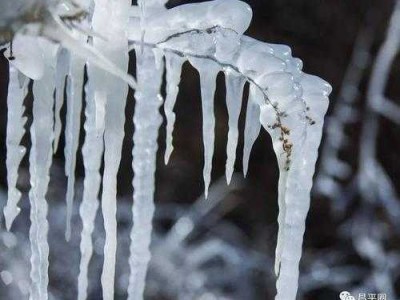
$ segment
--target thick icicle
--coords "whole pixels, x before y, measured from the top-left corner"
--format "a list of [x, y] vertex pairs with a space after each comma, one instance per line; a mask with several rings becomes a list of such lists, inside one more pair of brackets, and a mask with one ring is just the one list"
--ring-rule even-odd
[[60, 47], [57, 57], [56, 76], [56, 88], [55, 95], [54, 118], [54, 135], [53, 152], [55, 153], [58, 148], [59, 140], [62, 128], [61, 118], [60, 114], [64, 99], [65, 84], [66, 78], [68, 74], [69, 64], [69, 54], [68, 50]]
[[73, 205], [75, 178], [76, 156], [79, 143], [79, 139], [81, 123], [82, 97], [82, 93], [84, 77], [84, 71], [85, 61], [81, 58], [71, 54], [69, 71], [67, 83], [67, 111], [65, 135], [65, 147], [64, 151], [65, 155], [65, 172], [68, 178], [66, 201], [67, 205], [66, 224], [66, 228], [65, 237], [68, 242], [71, 234], [71, 222]]
[[204, 163], [203, 174], [205, 190], [204, 191], [206, 199], [208, 195], [208, 189], [211, 181], [212, 163], [214, 151], [215, 135], [215, 126], [214, 103], [214, 98], [216, 87], [216, 79], [221, 67], [213, 62], [196, 59], [190, 59], [191, 64], [198, 70], [200, 77], [200, 83], [202, 107], [203, 123], [203, 135], [204, 157]]
[[134, 173], [133, 186], [134, 190], [133, 221], [133, 226], [131, 234], [130, 260], [129, 258], [131, 272], [129, 281], [128, 296], [128, 300], [138, 300], [143, 299], [143, 295], [147, 268], [151, 256], [149, 248], [151, 240], [152, 226], [152, 221], [154, 213], [154, 203], [155, 177], [157, 145], [157, 140], [159, 128], [162, 122], [162, 118], [159, 113], [159, 108], [162, 102], [162, 98], [159, 93], [163, 69], [157, 69], [153, 52], [149, 48], [144, 48], [142, 53], [139, 46], [136, 52], [137, 58], [137, 71], [138, 87], [135, 93], [136, 102], [134, 118], [135, 131], [133, 138], [134, 143], [133, 152], [133, 167]]
[[5, 222], [7, 230], [11, 230], [10, 229], [14, 220], [20, 211], [18, 204], [21, 197], [21, 193], [17, 188], [18, 170], [22, 159], [25, 154], [26, 150], [20, 143], [25, 131], [24, 126], [26, 122], [26, 117], [23, 117], [24, 109], [23, 103], [28, 91], [28, 78], [21, 73], [10, 63], [9, 68], [9, 83], [7, 101], [8, 110], [6, 143], [7, 147], [7, 156], [6, 160], [7, 172], [8, 196], [7, 204], [4, 209]]
[[45, 198], [49, 181], [49, 170], [51, 165], [52, 157], [53, 127], [53, 95], [55, 87], [55, 74], [56, 46], [45, 41], [41, 41], [42, 51], [46, 63], [43, 77], [39, 80], [35, 81], [33, 85], [33, 94], [34, 98], [33, 111], [33, 122], [31, 128], [31, 136], [32, 144], [30, 152], [30, 165], [31, 189], [29, 194], [31, 207], [30, 215], [31, 221], [30, 236], [32, 256], [31, 257], [31, 278], [32, 282], [30, 299], [35, 300], [48, 300], [48, 294], [47, 290], [48, 282], [48, 262], [49, 248], [47, 240], [48, 227], [47, 216], [47, 203]]
[[251, 84], [250, 86], [248, 102], [246, 112], [246, 117], [244, 135], [243, 161], [243, 172], [246, 177], [247, 174], [249, 161], [251, 150], [260, 132], [261, 126], [259, 119], [260, 115], [260, 102], [264, 102], [264, 96], [260, 90], [255, 85]]
[[282, 250], [279, 276], [277, 282], [277, 300], [295, 299], [298, 285], [299, 267], [299, 261], [301, 257], [303, 236], [305, 229], [305, 222], [310, 204], [310, 193], [315, 166], [318, 154], [318, 149], [322, 135], [323, 119], [328, 106], [328, 101], [327, 97], [331, 90], [330, 86], [320, 79], [314, 76], [304, 75], [300, 80], [303, 90], [303, 98], [306, 102], [309, 109], [313, 125], [308, 126], [305, 139], [300, 143], [294, 143], [292, 162], [288, 171], [285, 198], [286, 213], [284, 217], [284, 242]]
[[[103, 190], [102, 199], [102, 209], [106, 236], [105, 240], [103, 272], [101, 279], [103, 290], [103, 299], [108, 300], [114, 299], [114, 284], [117, 242], [117, 222], [116, 218], [117, 204], [117, 175], [119, 168], [121, 157], [124, 134], [125, 112], [126, 99], [128, 94], [128, 88], [127, 84], [114, 76], [110, 76], [107, 85], [108, 100], [106, 103], [105, 126], [104, 141], [105, 145], [104, 160]], [[128, 13], [131, 2], [130, 0], [108, 2], [110, 5], [109, 9], [113, 12], [112, 21], [112, 29], [107, 35], [108, 40], [105, 47], [102, 49], [117, 67], [122, 70], [128, 72], [129, 57], [128, 54], [128, 43], [126, 27], [128, 23]]]
[[227, 151], [226, 172], [226, 179], [229, 185], [234, 170], [234, 166], [236, 158], [236, 152], [238, 140], [239, 135], [238, 128], [239, 117], [242, 105], [243, 91], [244, 86], [245, 82], [244, 78], [233, 71], [229, 70], [225, 72], [226, 82], [226, 102], [229, 118], [229, 126], [227, 146], [226, 153]]
[[175, 114], [173, 110], [177, 97], [179, 90], [179, 84], [181, 77], [181, 70], [184, 60], [182, 57], [172, 54], [167, 53], [165, 56], [166, 62], [166, 80], [167, 84], [166, 93], [166, 99], [164, 105], [164, 110], [166, 118], [167, 123], [166, 128], [166, 136], [165, 163], [166, 164], [168, 163], [170, 156], [173, 150], [173, 134], [175, 119]]

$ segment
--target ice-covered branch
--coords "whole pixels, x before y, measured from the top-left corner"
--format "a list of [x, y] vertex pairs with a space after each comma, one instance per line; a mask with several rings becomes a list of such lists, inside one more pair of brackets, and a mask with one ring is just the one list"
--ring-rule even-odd
[[[280, 170], [279, 189], [279, 228], [275, 269], [278, 276], [276, 300], [294, 300], [297, 292], [299, 265], [306, 218], [310, 202], [310, 192], [317, 154], [322, 132], [322, 126], [331, 87], [320, 78], [303, 73], [301, 60], [292, 57], [289, 46], [264, 43], [243, 35], [251, 22], [252, 12], [248, 4], [235, 0], [217, 0], [208, 2], [182, 5], [171, 9], [164, 9], [165, 0], [139, 1], [139, 9], [131, 9], [129, 0], [119, 1], [95, 0], [92, 16], [74, 8], [51, 7], [43, 10], [43, 21], [36, 29], [36, 33], [60, 44], [71, 51], [70, 62], [60, 54], [59, 75], [55, 83], [55, 54], [36, 65], [22, 55], [18, 56], [15, 63], [37, 79], [34, 86], [35, 102], [32, 132], [31, 171], [32, 180], [31, 201], [32, 205], [31, 218], [33, 300], [47, 298], [47, 264], [48, 247], [45, 237], [47, 230], [45, 193], [47, 188], [53, 137], [52, 92], [57, 85], [55, 143], [56, 149], [60, 127], [59, 117], [66, 67], [69, 63], [66, 139], [66, 170], [69, 177], [68, 200], [68, 221], [71, 217], [76, 153], [79, 141], [81, 97], [84, 64], [88, 67], [88, 82], [86, 88], [86, 138], [83, 151], [85, 169], [84, 196], [80, 210], [83, 223], [78, 298], [84, 300], [87, 295], [87, 270], [92, 251], [91, 234], [98, 205], [97, 198], [101, 180], [99, 172], [104, 148], [104, 165], [102, 207], [106, 237], [102, 281], [104, 299], [113, 299], [114, 285], [117, 225], [116, 220], [116, 179], [121, 157], [121, 151], [124, 134], [124, 108], [129, 84], [135, 91], [136, 104], [134, 117], [133, 180], [133, 223], [129, 263], [131, 271], [128, 290], [128, 299], [142, 300], [149, 259], [154, 207], [155, 175], [158, 131], [162, 121], [159, 111], [162, 101], [160, 94], [165, 56], [167, 76], [167, 98], [165, 104], [167, 123], [167, 145], [164, 160], [168, 161], [172, 151], [172, 136], [175, 117], [173, 107], [177, 97], [182, 65], [187, 59], [199, 73], [203, 119], [204, 166], [203, 170], [205, 197], [211, 180], [215, 133], [214, 98], [217, 74], [221, 71], [225, 72], [229, 118], [226, 179], [230, 181], [234, 167], [238, 135], [238, 119], [241, 107], [243, 87], [247, 81], [250, 85], [249, 101], [246, 110], [245, 142], [242, 169], [247, 173], [251, 149], [263, 126], [270, 134]], [[91, 18], [91, 29], [80, 31], [81, 39], [74, 34], [80, 26], [65, 26], [80, 16]], [[137, 83], [127, 72], [129, 51], [135, 48], [137, 58]], [[82, 37], [91, 32], [90, 44]], [[88, 9], [90, 1], [79, 0]], [[51, 83], [47, 87], [43, 86], [44, 81]], [[129, 50], [128, 39], [133, 45]]]

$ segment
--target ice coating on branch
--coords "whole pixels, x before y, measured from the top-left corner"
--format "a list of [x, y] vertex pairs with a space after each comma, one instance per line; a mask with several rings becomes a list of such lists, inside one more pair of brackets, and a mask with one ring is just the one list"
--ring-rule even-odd
[[168, 162], [171, 154], [173, 150], [173, 134], [175, 119], [175, 114], [173, 110], [177, 97], [179, 90], [179, 84], [181, 77], [181, 71], [184, 60], [182, 57], [172, 54], [166, 53], [165, 57], [166, 65], [166, 80], [167, 84], [166, 91], [166, 97], [164, 105], [164, 110], [167, 122], [166, 129], [166, 144], [165, 155], [164, 159], [166, 165]]
[[[303, 155], [309, 160], [310, 169], [314, 167], [316, 153], [320, 140], [318, 122], [322, 122], [327, 106], [327, 101], [320, 101], [321, 106], [313, 111], [310, 102], [314, 100], [315, 96], [307, 96], [312, 100], [307, 100], [303, 95], [303, 89], [324, 93], [328, 96], [330, 88], [324, 81], [301, 73], [302, 61], [292, 57], [289, 46], [264, 43], [237, 33], [231, 28], [236, 27], [223, 18], [211, 23], [215, 24], [222, 20], [224, 24], [220, 23], [216, 26], [209, 26], [207, 12], [204, 17], [196, 20], [181, 18], [180, 23], [190, 25], [179, 27], [176, 31], [174, 26], [167, 26], [173, 24], [172, 9], [161, 18], [150, 18], [148, 24], [156, 24], [158, 29], [144, 39], [147, 43], [164, 51], [182, 55], [190, 61], [195, 61], [194, 67], [198, 69], [207, 64], [205, 60], [217, 65], [224, 69], [232, 69], [250, 83], [250, 94], [246, 116], [244, 159], [244, 172], [246, 173], [251, 148], [260, 131], [260, 121], [271, 135], [280, 170], [279, 189], [279, 202], [280, 213], [278, 218], [279, 228], [276, 256], [275, 273], [279, 274], [277, 299], [295, 299], [298, 275], [298, 261], [300, 257], [304, 222], [299, 221], [297, 232], [287, 220], [294, 214], [299, 214], [298, 220], [306, 220], [309, 202], [309, 191], [303, 190], [301, 184], [292, 185], [291, 180], [296, 177], [292, 175], [292, 168], [303, 161]], [[302, 208], [296, 210], [295, 205], [289, 204], [290, 194], [302, 194], [302, 200], [297, 203]], [[209, 164], [209, 160], [206, 159], [204, 176], [207, 187]], [[305, 144], [314, 149], [310, 154], [300, 151]], [[213, 133], [210, 126], [206, 131], [208, 141]], [[193, 5], [186, 5], [183, 9], [190, 14]], [[286, 258], [288, 252], [293, 262], [287, 263]], [[237, 26], [245, 25], [239, 16]], [[312, 173], [309, 177], [300, 179], [307, 181], [312, 179]], [[191, 26], [194, 22], [199, 29], [194, 30]], [[205, 125], [210, 118], [208, 114], [204, 121]], [[293, 237], [294, 232], [300, 236]]]
[[56, 76], [56, 89], [55, 94], [54, 117], [54, 141], [53, 150], [54, 154], [57, 151], [62, 128], [61, 118], [60, 115], [62, 106], [64, 102], [64, 95], [66, 80], [68, 74], [69, 68], [69, 52], [65, 49], [60, 47], [57, 55]]
[[[267, 44], [242, 35], [250, 23], [252, 12], [247, 4], [234, 0], [224, 0], [182, 5], [169, 10], [164, 9], [165, 0], [139, 1], [140, 9], [129, 7], [131, 2], [96, 0], [92, 28], [84, 31], [93, 35], [93, 45], [74, 36], [74, 25], [69, 29], [59, 15], [73, 16], [80, 10], [67, 1], [58, 2], [47, 9], [41, 34], [71, 50], [73, 57], [70, 67], [68, 112], [67, 121], [66, 169], [69, 176], [68, 199], [70, 213], [73, 189], [76, 148], [79, 135], [79, 119], [81, 102], [80, 93], [84, 61], [76, 57], [80, 56], [88, 62], [88, 83], [86, 87], [86, 133], [83, 151], [85, 170], [84, 194], [79, 213], [83, 223], [80, 270], [78, 281], [78, 299], [86, 299], [88, 266], [93, 250], [91, 235], [98, 206], [98, 195], [101, 177], [99, 171], [101, 165], [104, 145], [103, 136], [106, 143], [103, 199], [102, 206], [106, 236], [104, 265], [102, 280], [104, 299], [113, 299], [114, 293], [116, 234], [116, 179], [120, 158], [124, 127], [124, 111], [127, 87], [121, 79], [135, 87], [135, 81], [126, 73], [128, 45], [127, 40], [128, 14], [130, 14], [129, 39], [137, 48], [137, 72], [139, 84], [136, 93], [134, 147], [133, 151], [134, 187], [133, 226], [130, 262], [129, 299], [142, 299], [148, 262], [154, 209], [153, 202], [158, 130], [162, 120], [158, 110], [162, 102], [159, 92], [163, 70], [163, 55], [167, 58], [167, 99], [164, 104], [167, 120], [166, 162], [172, 152], [172, 136], [174, 120], [173, 108], [177, 93], [182, 63], [186, 60], [190, 60], [200, 74], [203, 116], [204, 170], [205, 194], [210, 183], [214, 142], [214, 119], [213, 104], [217, 73], [222, 70], [226, 73], [227, 101], [229, 124], [226, 177], [229, 182], [234, 166], [237, 141], [237, 125], [244, 82], [250, 82], [250, 93], [246, 115], [245, 141], [243, 170], [246, 174], [251, 148], [259, 133], [261, 124], [271, 135], [280, 170], [279, 189], [279, 228], [276, 254], [277, 300], [294, 300], [297, 292], [298, 269], [305, 220], [309, 206], [309, 193], [330, 87], [320, 79], [301, 73], [302, 64], [300, 60], [292, 57], [290, 48], [283, 45]], [[59, 117], [68, 63], [66, 52], [60, 52], [56, 80], [54, 74], [57, 46], [46, 43], [38, 45], [35, 38], [17, 37], [14, 42], [14, 64], [22, 73], [37, 80], [34, 85], [34, 122], [32, 126], [32, 150], [30, 155], [32, 188], [30, 195], [32, 224], [30, 235], [32, 246], [32, 299], [47, 299], [47, 206], [45, 198], [51, 156], [53, 125], [52, 104], [53, 89], [57, 85], [54, 132], [57, 138], [53, 145], [56, 150], [61, 126]], [[88, 9], [91, 1], [80, 0], [76, 3]]]
[[55, 87], [55, 73], [56, 55], [57, 47], [41, 39], [40, 44], [45, 63], [44, 73], [42, 78], [34, 82], [33, 87], [33, 94], [34, 98], [33, 109], [33, 122], [31, 128], [31, 137], [32, 143], [29, 160], [30, 164], [31, 188], [29, 195], [31, 207], [30, 215], [31, 221], [31, 225], [29, 234], [31, 243], [31, 288], [30, 299], [35, 300], [48, 300], [48, 294], [47, 290], [48, 282], [48, 262], [49, 248], [47, 240], [48, 225], [47, 218], [47, 202], [45, 198], [49, 181], [49, 171], [52, 159], [53, 127], [53, 95]]
[[[13, 59], [11, 60], [11, 64], [22, 73], [29, 78], [36, 80], [40, 79], [43, 75], [45, 62], [39, 45], [36, 37], [29, 36], [25, 35], [18, 34], [14, 37], [13, 42], [12, 53]], [[5, 53], [6, 57], [11, 57], [11, 52], [9, 47]], [[26, 51], [27, 48], [30, 51]]]
[[7, 170], [8, 200], [4, 209], [4, 213], [7, 230], [11, 230], [10, 229], [14, 220], [20, 211], [18, 203], [21, 197], [21, 193], [17, 188], [18, 171], [21, 161], [25, 154], [26, 150], [20, 143], [25, 131], [24, 127], [27, 118], [23, 116], [24, 110], [24, 100], [27, 94], [29, 80], [11, 64], [9, 66], [9, 81], [7, 101], [8, 114], [7, 117], [7, 134], [6, 138], [7, 154], [6, 162]]
[[142, 53], [140, 46], [136, 49], [137, 63], [137, 73], [138, 87], [135, 93], [136, 103], [134, 117], [134, 122], [135, 130], [133, 138], [134, 143], [133, 152], [133, 168], [134, 172], [133, 185], [134, 191], [133, 198], [134, 202], [133, 207], [133, 227], [131, 233], [131, 240], [129, 264], [131, 273], [129, 278], [128, 295], [128, 300], [136, 300], [143, 299], [143, 295], [148, 264], [151, 256], [149, 248], [151, 240], [152, 226], [152, 221], [154, 213], [154, 202], [155, 178], [158, 129], [162, 122], [162, 118], [159, 112], [159, 107], [162, 103], [162, 98], [159, 93], [163, 70], [157, 69], [153, 51], [144, 46]]
[[[131, 87], [135, 89], [136, 83], [133, 77], [122, 70], [112, 62], [101, 52], [97, 49], [75, 38], [65, 26], [57, 15], [51, 13], [51, 17], [43, 28], [43, 36], [60, 43], [64, 47], [71, 51], [71, 52], [96, 65], [96, 66], [126, 82]], [[112, 30], [113, 26], [109, 26], [108, 30]], [[103, 20], [107, 25], [111, 24]]]
[[[298, 277], [299, 272], [298, 266], [302, 250], [302, 243], [305, 226], [305, 220], [309, 209], [312, 180], [322, 132], [323, 118], [328, 106], [328, 96], [331, 90], [330, 86], [325, 82], [317, 77], [293, 71], [294, 76], [282, 76], [281, 80], [270, 86], [275, 88], [268, 89], [268, 96], [280, 113], [279, 118], [274, 119], [271, 115], [271, 106], [267, 105], [261, 106], [261, 122], [271, 135], [280, 170], [279, 191], [279, 204], [280, 212], [278, 217], [279, 229], [276, 253], [276, 261], [275, 270], [278, 275], [276, 300], [295, 299], [297, 291]], [[306, 116], [303, 109], [306, 105]]]
[[191, 58], [190, 61], [193, 66], [198, 70], [200, 78], [201, 99], [202, 105], [203, 126], [202, 127], [203, 135], [204, 157], [203, 177], [204, 181], [205, 196], [207, 199], [208, 193], [208, 189], [211, 181], [212, 163], [214, 151], [215, 137], [215, 126], [214, 103], [214, 98], [216, 87], [216, 79], [219, 72], [221, 70], [219, 65], [213, 62], [196, 59]]
[[71, 223], [74, 195], [75, 177], [76, 157], [79, 143], [80, 129], [81, 125], [82, 95], [84, 76], [84, 71], [85, 61], [81, 58], [75, 55], [71, 55], [69, 68], [69, 72], [67, 80], [67, 110], [65, 134], [65, 146], [64, 150], [65, 156], [65, 171], [68, 181], [66, 199], [67, 206], [65, 239], [69, 241], [71, 233]]
[[[226, 28], [240, 35], [248, 28], [252, 17], [252, 12], [250, 6], [244, 2], [233, 0], [217, 0], [200, 3], [185, 4], [148, 16], [146, 23], [146, 32], [144, 40], [147, 42], [152, 43], [163, 41], [176, 34], [193, 30], [206, 30], [210, 28], [217, 27]], [[128, 36], [132, 40], [140, 40], [140, 32], [132, 26]]]
[[228, 184], [230, 183], [234, 169], [234, 166], [236, 158], [236, 152], [239, 134], [238, 127], [239, 117], [242, 105], [243, 91], [245, 79], [232, 70], [228, 70], [225, 72], [226, 92], [226, 103], [228, 112], [229, 120], [229, 126], [227, 146], [226, 153], [227, 153], [226, 170], [226, 179]]
[[248, 104], [247, 102], [246, 117], [244, 135], [243, 161], [243, 172], [245, 176], [247, 175], [249, 160], [252, 147], [258, 136], [261, 128], [261, 125], [259, 120], [260, 116], [260, 105], [264, 100], [264, 96], [262, 92], [255, 86], [251, 84], [250, 86]]

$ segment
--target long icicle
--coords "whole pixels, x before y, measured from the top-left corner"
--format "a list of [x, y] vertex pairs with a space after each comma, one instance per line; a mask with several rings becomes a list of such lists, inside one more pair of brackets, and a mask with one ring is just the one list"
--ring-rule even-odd
[[48, 295], [47, 288], [49, 279], [48, 276], [48, 262], [49, 248], [47, 240], [48, 226], [47, 216], [48, 206], [45, 198], [49, 182], [49, 172], [52, 160], [53, 126], [53, 95], [55, 87], [55, 56], [54, 45], [48, 43], [42, 42], [43, 49], [42, 52], [46, 59], [46, 63], [45, 72], [43, 78], [34, 82], [33, 87], [34, 104], [33, 105], [33, 122], [31, 128], [31, 136], [32, 144], [30, 154], [30, 165], [31, 187], [29, 194], [31, 207], [30, 216], [31, 220], [30, 237], [32, 254], [31, 259], [31, 294], [30, 299], [35, 300], [48, 300]]
[[162, 98], [159, 92], [161, 83], [163, 68], [157, 69], [154, 55], [151, 49], [144, 48], [142, 53], [140, 46], [136, 49], [137, 59], [137, 71], [138, 87], [135, 93], [136, 102], [134, 118], [134, 122], [135, 130], [133, 138], [134, 143], [133, 152], [133, 165], [134, 175], [133, 184], [134, 192], [133, 196], [134, 200], [133, 211], [133, 227], [131, 233], [131, 240], [129, 264], [130, 264], [130, 275], [128, 291], [128, 300], [141, 300], [143, 297], [147, 268], [151, 255], [149, 247], [150, 247], [154, 209], [155, 172], [156, 168], [156, 155], [158, 146], [157, 141], [159, 127], [162, 122], [162, 118], [159, 112], [159, 108], [162, 102]]
[[166, 65], [166, 80], [167, 84], [166, 93], [166, 99], [164, 105], [164, 109], [167, 123], [166, 128], [166, 145], [164, 161], [166, 165], [169, 160], [173, 150], [173, 134], [175, 119], [175, 114], [173, 110], [177, 97], [179, 90], [179, 84], [181, 77], [181, 70], [184, 59], [177, 55], [169, 53], [165, 55]]
[[246, 112], [246, 117], [244, 135], [243, 161], [243, 172], [246, 177], [248, 170], [249, 160], [252, 148], [260, 132], [261, 126], [259, 119], [260, 115], [259, 99], [263, 100], [263, 96], [257, 87], [252, 84], [250, 86], [249, 97]]
[[[98, 111], [99, 107], [106, 102], [106, 95], [103, 89], [101, 89], [103, 80], [103, 72], [95, 66], [89, 64], [87, 68], [88, 77], [88, 81], [85, 87], [86, 95], [86, 103], [85, 112], [86, 120], [84, 126], [86, 135], [84, 144], [82, 150], [85, 173], [83, 196], [79, 212], [82, 223], [82, 229], [80, 247], [81, 256], [80, 263], [80, 270], [78, 278], [78, 300], [84, 300], [87, 298], [88, 280], [88, 266], [93, 253], [92, 234], [94, 229], [96, 214], [99, 206], [98, 195], [100, 189], [101, 179], [100, 170], [103, 156], [104, 146], [103, 136], [104, 134], [104, 126], [98, 126], [98, 121], [99, 116]], [[104, 124], [104, 121], [99, 123]]]
[[75, 178], [76, 156], [78, 148], [81, 123], [82, 97], [82, 91], [84, 79], [84, 71], [85, 61], [81, 58], [71, 54], [70, 66], [67, 83], [67, 114], [65, 134], [65, 147], [64, 151], [65, 155], [65, 172], [68, 178], [67, 192], [66, 197], [67, 208], [65, 237], [68, 242], [70, 240], [71, 232], [71, 222], [73, 206], [74, 192]]
[[9, 68], [9, 82], [7, 102], [8, 109], [7, 124], [7, 134], [6, 138], [7, 152], [6, 164], [7, 168], [8, 199], [4, 211], [5, 221], [7, 230], [10, 230], [14, 220], [20, 211], [18, 204], [21, 197], [21, 193], [17, 188], [18, 170], [22, 159], [25, 154], [26, 150], [20, 143], [25, 131], [24, 126], [26, 122], [26, 117], [23, 117], [24, 109], [23, 103], [28, 91], [28, 78], [21, 73], [10, 63]]
[[[105, 145], [104, 160], [103, 190], [102, 199], [102, 208], [106, 238], [105, 239], [103, 273], [102, 272], [101, 280], [103, 288], [103, 299], [108, 300], [114, 299], [114, 283], [117, 245], [117, 222], [116, 218], [117, 206], [117, 175], [119, 168], [121, 157], [124, 134], [125, 112], [126, 101], [128, 93], [128, 88], [127, 84], [114, 76], [109, 75], [107, 86], [108, 100], [106, 104], [105, 125], [104, 141]], [[107, 45], [103, 50], [116, 66], [120, 69], [128, 72], [129, 57], [128, 50], [127, 26], [129, 19], [129, 9], [131, 5], [131, 0], [121, 0], [117, 1], [109, 1], [109, 8], [112, 13], [112, 19], [113, 25], [107, 36], [108, 40]]]
[[226, 154], [227, 152], [226, 169], [226, 179], [228, 184], [230, 183], [234, 170], [234, 166], [236, 158], [236, 152], [238, 140], [239, 135], [238, 128], [239, 117], [242, 105], [243, 91], [245, 81], [243, 77], [239, 76], [231, 71], [225, 71], [226, 91], [226, 102], [228, 113], [229, 119], [228, 123], [229, 127]]

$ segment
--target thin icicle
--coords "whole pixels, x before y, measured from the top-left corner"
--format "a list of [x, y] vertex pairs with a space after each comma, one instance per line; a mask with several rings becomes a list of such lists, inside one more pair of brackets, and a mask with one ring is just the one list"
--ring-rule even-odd
[[166, 64], [166, 80], [167, 84], [166, 91], [166, 99], [164, 105], [164, 110], [166, 117], [167, 124], [166, 127], [166, 144], [165, 155], [164, 159], [166, 164], [167, 164], [172, 153], [173, 149], [173, 134], [175, 119], [175, 114], [173, 110], [177, 97], [179, 90], [179, 84], [181, 77], [181, 71], [184, 60], [182, 57], [172, 54], [165, 54]]
[[159, 107], [162, 102], [162, 98], [159, 93], [163, 70], [156, 68], [155, 60], [153, 52], [145, 47], [141, 53], [140, 45], [136, 52], [137, 58], [137, 71], [138, 87], [135, 93], [136, 102], [134, 118], [134, 122], [135, 130], [133, 138], [134, 143], [133, 152], [133, 167], [134, 173], [133, 186], [134, 190], [133, 221], [133, 227], [131, 233], [130, 260], [130, 275], [128, 291], [128, 300], [138, 300], [143, 299], [143, 295], [148, 264], [151, 256], [149, 248], [151, 240], [152, 228], [152, 223], [154, 212], [154, 199], [156, 161], [158, 129], [162, 122], [162, 118], [159, 113]]
[[48, 262], [49, 248], [47, 240], [48, 227], [47, 216], [48, 205], [45, 198], [49, 181], [49, 171], [52, 159], [53, 127], [53, 95], [55, 88], [55, 60], [56, 52], [55, 46], [43, 40], [42, 45], [42, 51], [46, 64], [43, 79], [34, 82], [33, 87], [34, 104], [33, 105], [33, 122], [31, 128], [31, 137], [32, 143], [29, 160], [30, 164], [31, 188], [29, 195], [31, 207], [30, 216], [31, 220], [30, 237], [32, 254], [31, 259], [31, 278], [32, 282], [30, 299], [35, 300], [48, 300], [48, 294], [47, 290], [48, 282]]
[[4, 211], [5, 221], [7, 230], [10, 230], [14, 220], [20, 211], [18, 204], [21, 197], [21, 193], [17, 188], [18, 170], [22, 159], [25, 154], [26, 150], [20, 143], [25, 131], [24, 126], [26, 122], [26, 117], [23, 117], [24, 109], [23, 103], [28, 91], [28, 78], [21, 73], [10, 63], [9, 68], [9, 83], [7, 101], [8, 110], [7, 125], [7, 134], [6, 138], [7, 152], [6, 164], [7, 168], [8, 199]]
[[226, 179], [228, 184], [230, 183], [234, 169], [234, 166], [236, 158], [236, 152], [239, 134], [238, 129], [239, 116], [240, 114], [242, 104], [243, 92], [245, 81], [243, 77], [229, 70], [225, 72], [226, 90], [226, 101], [229, 118], [229, 126], [227, 146], [226, 153], [227, 151], [226, 172]]
[[66, 76], [67, 76], [69, 67], [69, 54], [68, 50], [60, 47], [57, 57], [56, 76], [56, 87], [55, 96], [54, 119], [54, 135], [53, 152], [56, 153], [59, 144], [59, 140], [61, 133], [62, 127], [61, 118], [60, 114], [62, 106], [64, 102], [64, 96]]
[[244, 135], [243, 161], [243, 172], [245, 177], [247, 175], [250, 155], [253, 146], [260, 132], [261, 126], [259, 119], [260, 115], [260, 109], [259, 105], [260, 101], [263, 102], [264, 95], [261, 92], [255, 85], [251, 84], [250, 86], [248, 102], [246, 112], [246, 117]]
[[86, 120], [84, 125], [85, 133], [85, 141], [82, 150], [85, 172], [83, 196], [79, 211], [82, 222], [82, 229], [80, 247], [81, 256], [80, 265], [80, 270], [78, 278], [78, 300], [84, 300], [87, 298], [88, 281], [88, 266], [93, 253], [92, 234], [94, 229], [96, 214], [99, 206], [98, 195], [100, 189], [101, 179], [100, 171], [103, 156], [104, 144], [103, 138], [104, 130], [104, 126], [100, 127], [97, 126], [97, 115], [98, 103], [106, 103], [106, 95], [102, 88], [103, 77], [104, 73], [96, 67], [89, 64], [87, 68], [88, 77], [88, 81], [85, 88], [86, 94], [86, 105], [85, 112]]
[[69, 241], [71, 233], [71, 222], [73, 205], [75, 178], [76, 156], [78, 149], [81, 123], [82, 97], [82, 93], [84, 77], [84, 71], [85, 61], [79, 57], [72, 55], [71, 57], [67, 85], [67, 111], [65, 135], [65, 146], [64, 150], [65, 156], [65, 172], [68, 180], [66, 200], [67, 206], [65, 239]]
[[214, 104], [214, 98], [216, 87], [216, 79], [221, 67], [213, 62], [195, 59], [190, 59], [191, 64], [198, 70], [200, 77], [200, 83], [202, 107], [203, 123], [203, 135], [204, 157], [204, 165], [203, 172], [205, 197], [207, 198], [208, 194], [208, 189], [211, 181], [212, 163], [214, 150], [215, 136], [215, 127]]

